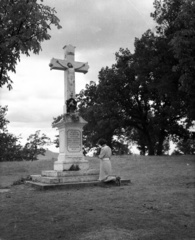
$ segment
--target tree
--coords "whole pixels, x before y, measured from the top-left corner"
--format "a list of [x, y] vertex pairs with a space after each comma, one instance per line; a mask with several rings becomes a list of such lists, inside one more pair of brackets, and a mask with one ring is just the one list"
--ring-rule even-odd
[[174, 34], [172, 39], [170, 43], [173, 49], [175, 56], [178, 60], [178, 65], [174, 66], [174, 70], [176, 71], [180, 70], [182, 74], [180, 75], [181, 91], [186, 92], [189, 100], [188, 103], [188, 118], [195, 120], [195, 80], [194, 82], [195, 76], [195, 2], [187, 0], [183, 3], [180, 11], [177, 18], [176, 17], [175, 25], [178, 26], [178, 30]]
[[[186, 115], [186, 110], [183, 104], [184, 96], [177, 91], [178, 79], [178, 73], [172, 72], [171, 65], [174, 61], [173, 57], [168, 55], [167, 51], [163, 51], [167, 45], [162, 39], [155, 36], [151, 31], [147, 31], [140, 39], [136, 39], [135, 44], [135, 53], [131, 54], [129, 50], [120, 49], [116, 56], [116, 63], [110, 68], [107, 67], [102, 69], [99, 74], [99, 84], [88, 85], [80, 94], [79, 98], [80, 104], [80, 114], [89, 122], [84, 129], [84, 132], [91, 143], [91, 138], [96, 139], [101, 134], [106, 137], [106, 133], [109, 132], [109, 139], [113, 139], [114, 135], [120, 135], [122, 131], [124, 135], [129, 136], [129, 139], [137, 143], [144, 155], [147, 151], [149, 155], [162, 155], [165, 143], [170, 135], [182, 135], [188, 132], [183, 126], [179, 124], [179, 120], [183, 119]], [[134, 131], [134, 135], [131, 135], [132, 131]]]
[[129, 143], [124, 135], [122, 136], [121, 136], [117, 139], [118, 138], [113, 139], [112, 146], [112, 153], [115, 155], [124, 155], [131, 154], [131, 152], [129, 148]]
[[188, 111], [188, 120], [195, 120], [195, 61], [195, 5], [194, 1], [190, 0], [165, 0], [161, 1], [157, 0], [154, 3], [155, 10], [153, 14], [151, 14], [154, 19], [158, 24], [157, 29], [157, 33], [168, 42], [169, 47], [169, 53], [171, 50], [176, 61], [174, 65], [172, 65], [172, 70], [175, 72], [179, 72], [180, 75], [179, 80], [179, 90], [186, 94], [185, 104]]
[[51, 141], [50, 140], [45, 134], [40, 135], [40, 130], [36, 131], [35, 134], [32, 134], [28, 137], [27, 142], [24, 147], [21, 145], [19, 141], [21, 138], [20, 136], [18, 137], [8, 132], [7, 128], [7, 124], [10, 122], [6, 119], [7, 110], [8, 112], [8, 108], [7, 106], [3, 107], [0, 106], [0, 161], [12, 161], [33, 160], [37, 160], [37, 157], [39, 154], [44, 155], [45, 151], [46, 151], [43, 147], [46, 145], [50, 145]]
[[21, 161], [23, 160], [22, 151], [22, 145], [18, 142], [20, 138], [15, 136], [14, 135], [7, 132], [8, 133], [3, 132], [5, 133], [0, 133], [0, 161]]
[[6, 119], [6, 115], [8, 110], [8, 106], [2, 107], [1, 105], [0, 108], [0, 131], [1, 133], [6, 131], [7, 129], [7, 124], [10, 122]]
[[6, 84], [9, 89], [13, 88], [12, 87], [12, 81], [8, 74], [9, 71], [16, 72], [16, 65], [20, 58], [21, 53], [29, 56], [31, 51], [35, 54], [39, 53], [41, 49], [41, 44], [44, 40], [48, 40], [52, 37], [48, 33], [48, 31], [52, 25], [56, 26], [58, 29], [61, 28], [59, 21], [55, 14], [56, 13], [55, 9], [37, 2], [37, 0], [1, 0], [0, 9], [0, 75], [0, 87]]
[[59, 148], [59, 134], [54, 136], [56, 137], [53, 142], [54, 143], [56, 148]]
[[32, 134], [28, 137], [27, 142], [24, 147], [23, 152], [23, 156], [25, 160], [29, 160], [34, 161], [32, 160], [37, 160], [38, 155], [44, 155], [46, 151], [43, 147], [46, 145], [50, 145], [51, 141], [49, 137], [48, 137], [44, 134], [41, 135], [40, 130], [39, 130]]
[[86, 148], [92, 148], [96, 145], [99, 138], [105, 138], [109, 146], [112, 147], [113, 137], [114, 133], [118, 127], [118, 120], [116, 119], [117, 115], [115, 115], [116, 109], [114, 102], [107, 102], [107, 105], [104, 105], [100, 96], [99, 95], [101, 91], [100, 85], [96, 85], [93, 81], [88, 85], [86, 85], [86, 90], [82, 90], [77, 97], [79, 104], [79, 111], [81, 115], [88, 123], [84, 128], [83, 135], [83, 143]]
[[0, 161], [21, 161], [22, 159], [22, 147], [20, 143], [18, 142], [20, 138], [21, 137], [17, 137], [12, 134], [8, 133], [7, 126], [7, 125], [9, 122], [6, 118], [7, 110], [8, 112], [8, 108], [7, 106], [3, 107], [0, 106]]
[[176, 148], [173, 153], [174, 154], [183, 154], [185, 155], [190, 154], [195, 155], [195, 133], [193, 132], [191, 132], [189, 136], [178, 139], [177, 143], [176, 144]]
[[[193, 125], [194, 99], [195, 94], [194, 87], [194, 59], [195, 55], [194, 46], [194, 18], [194, 2], [187, 0], [155, 0], [154, 4], [155, 10], [151, 15], [158, 24], [155, 34], [150, 30], [146, 31], [140, 39], [135, 38], [135, 53], [132, 55], [128, 49], [120, 49], [116, 56], [116, 63], [110, 68], [107, 67], [102, 69], [99, 74], [99, 85], [95, 86], [91, 86], [81, 93], [81, 114], [89, 119], [86, 119], [93, 124], [85, 126], [90, 129], [87, 134], [88, 139], [93, 133], [93, 138], [100, 132], [109, 131], [110, 137], [124, 129], [124, 133], [137, 144], [143, 154], [147, 153], [151, 155], [155, 154], [160, 155], [167, 151], [168, 147], [167, 141], [171, 138], [173, 141], [183, 137], [189, 136], [189, 127]], [[112, 129], [105, 124], [111, 120], [116, 120]], [[101, 121], [101, 127], [97, 124]], [[95, 131], [91, 129], [95, 125]]]
[[[179, 80], [180, 76], [180, 71], [174, 72], [172, 68], [177, 62], [172, 51], [171, 51], [168, 40], [160, 36], [155, 36], [151, 31], [147, 31], [142, 37], [141, 39], [136, 39], [135, 44], [135, 52], [134, 56], [135, 66], [135, 71], [142, 90], [143, 100], [147, 103], [146, 107], [145, 116], [147, 120], [144, 124], [142, 130], [145, 128], [148, 134], [144, 134], [145, 136], [148, 148], [156, 148], [156, 154], [161, 155], [164, 147], [164, 141], [170, 136], [187, 134], [187, 129], [179, 123], [183, 118], [187, 120], [187, 111], [186, 104], [188, 100], [187, 95], [180, 90], [180, 84]], [[141, 132], [138, 128], [137, 131]], [[189, 121], [188, 124], [192, 124]], [[142, 102], [141, 106], [143, 106]]]

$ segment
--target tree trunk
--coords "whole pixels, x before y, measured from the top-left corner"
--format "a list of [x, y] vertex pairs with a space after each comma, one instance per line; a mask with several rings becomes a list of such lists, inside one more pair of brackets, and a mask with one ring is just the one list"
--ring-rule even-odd
[[159, 143], [157, 147], [157, 153], [155, 153], [159, 156], [163, 154], [163, 143]]
[[154, 145], [151, 140], [149, 133], [148, 132], [146, 137], [147, 141], [148, 153], [148, 155], [152, 156], [156, 154], [155, 153]]
[[165, 138], [165, 133], [164, 129], [160, 131], [158, 145], [157, 146], [157, 150], [156, 154], [158, 155], [162, 155], [163, 153], [163, 145]]
[[141, 155], [145, 156], [146, 150], [146, 149], [145, 145], [141, 145], [140, 150], [140, 155]]
[[152, 143], [151, 143], [149, 144], [148, 145], [148, 155], [150, 156], [154, 156], [155, 154], [155, 152], [154, 147]]

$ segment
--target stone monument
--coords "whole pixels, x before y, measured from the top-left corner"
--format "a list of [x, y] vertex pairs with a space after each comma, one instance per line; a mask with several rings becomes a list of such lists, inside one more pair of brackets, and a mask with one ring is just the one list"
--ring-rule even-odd
[[[60, 118], [55, 119], [57, 120], [53, 122], [53, 127], [58, 128], [59, 132], [59, 151], [58, 160], [54, 162], [54, 170], [46, 171], [42, 171], [41, 175], [31, 175], [32, 181], [29, 181], [26, 183], [39, 189], [62, 188], [76, 187], [87, 186], [96, 185], [94, 186], [104, 184], [98, 181], [99, 175], [99, 170], [93, 169], [89, 169], [89, 165], [88, 161], [84, 158], [83, 151], [83, 141], [82, 136], [83, 126], [88, 123], [81, 117], [77, 111], [77, 103], [75, 99], [75, 72], [87, 73], [89, 68], [88, 63], [78, 62], [75, 61], [75, 49], [72, 45], [68, 45], [64, 47], [65, 56], [63, 60], [57, 59], [52, 58], [49, 65], [51, 70], [53, 69], [60, 70], [64, 71], [64, 100], [63, 113]], [[128, 184], [131, 180], [120, 180], [124, 184]]]
[[58, 160], [54, 162], [54, 170], [48, 171], [42, 171], [42, 175], [31, 175], [33, 181], [39, 182], [47, 184], [61, 184], [68, 183], [97, 181], [99, 176], [99, 170], [89, 169], [89, 165], [88, 161], [84, 158], [83, 151], [83, 141], [82, 136], [83, 126], [88, 123], [81, 117], [77, 111], [77, 103], [75, 99], [75, 72], [87, 73], [89, 68], [88, 63], [79, 62], [75, 61], [75, 49], [72, 45], [68, 45], [64, 47], [64, 58], [63, 60], [52, 58], [49, 65], [51, 69], [60, 70], [64, 71], [64, 99], [63, 114], [59, 120], [52, 124], [53, 126], [59, 130], [59, 151]]
[[83, 152], [82, 135], [82, 131], [83, 127], [87, 122], [83, 118], [79, 116], [76, 109], [75, 92], [75, 72], [87, 73], [89, 68], [88, 63], [78, 62], [75, 61], [75, 49], [72, 45], [68, 45], [64, 47], [64, 60], [56, 59], [52, 59], [49, 65], [51, 70], [53, 69], [60, 70], [64, 71], [64, 96], [63, 119], [57, 123], [53, 124], [53, 127], [57, 127], [59, 130], [59, 141], [60, 149], [58, 159], [54, 165], [54, 170], [59, 171], [70, 170], [71, 167], [76, 167], [81, 170], [86, 170], [89, 168], [88, 161], [84, 159]]

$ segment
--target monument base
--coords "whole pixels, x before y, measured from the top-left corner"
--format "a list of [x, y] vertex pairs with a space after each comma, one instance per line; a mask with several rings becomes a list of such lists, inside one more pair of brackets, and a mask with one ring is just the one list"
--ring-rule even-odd
[[53, 170], [49, 171], [42, 171], [42, 174], [40, 175], [31, 175], [32, 181], [37, 182], [49, 184], [56, 184], [69, 183], [82, 182], [97, 181], [99, 177], [99, 171], [94, 169], [89, 169], [91, 170], [70, 171], [57, 171]]
[[[56, 184], [50, 183], [46, 183], [31, 181], [27, 181], [26, 183], [27, 185], [32, 187], [38, 190], [48, 190], [65, 189], [65, 190], [77, 188], [78, 189], [88, 187], [98, 187], [96, 186], [103, 187], [109, 187], [113, 186], [114, 187], [118, 187], [114, 182], [106, 183], [105, 183], [98, 181], [79, 182], [61, 183]], [[131, 182], [131, 180], [127, 180], [123, 179], [121, 181], [121, 186], [126, 186], [130, 184]]]

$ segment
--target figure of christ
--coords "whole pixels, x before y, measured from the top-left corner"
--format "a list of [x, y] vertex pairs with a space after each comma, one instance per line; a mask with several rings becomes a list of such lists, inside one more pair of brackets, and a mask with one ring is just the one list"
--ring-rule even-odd
[[67, 100], [71, 98], [74, 98], [75, 96], [75, 71], [85, 66], [85, 63], [80, 66], [76, 68], [75, 69], [71, 62], [69, 62], [68, 61], [67, 66], [62, 65], [57, 59], [57, 63], [63, 67], [67, 72]]
[[69, 97], [68, 98], [68, 99], [73, 97], [74, 99], [75, 95], [75, 69], [74, 69], [72, 64], [70, 63], [67, 64], [68, 70], [67, 68], [68, 74], [67, 78], [68, 77], [67, 92]]

